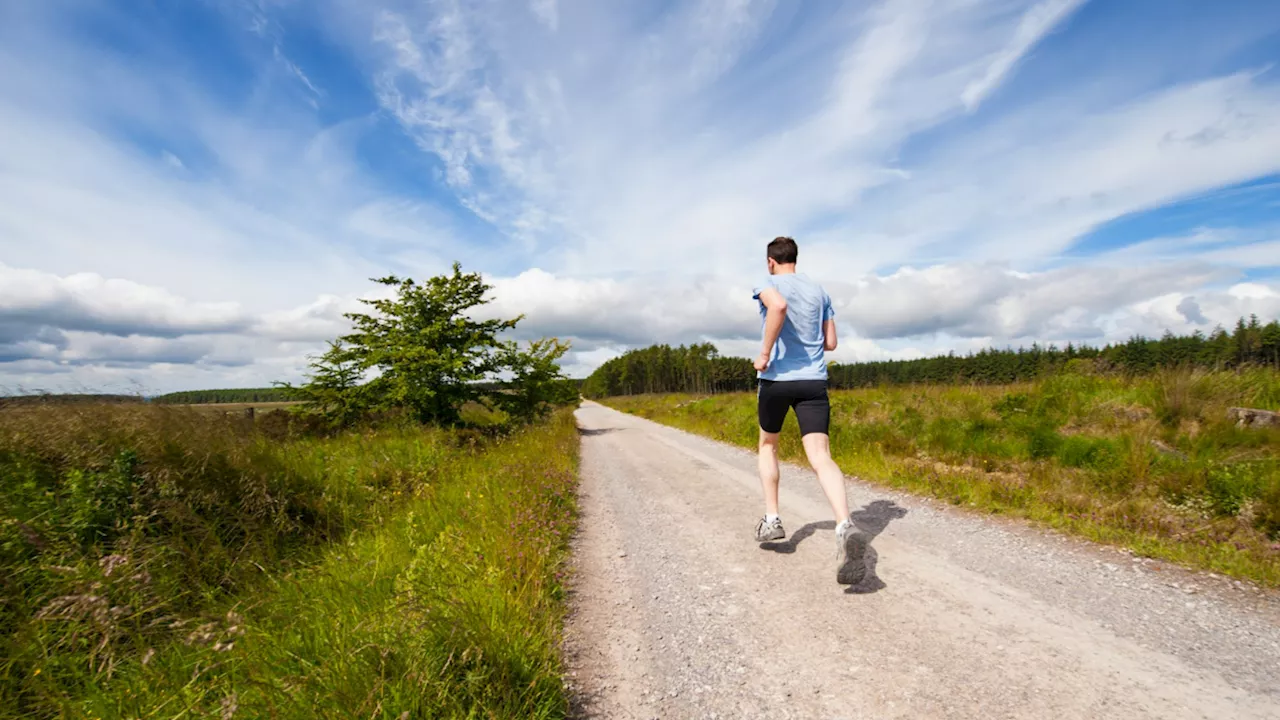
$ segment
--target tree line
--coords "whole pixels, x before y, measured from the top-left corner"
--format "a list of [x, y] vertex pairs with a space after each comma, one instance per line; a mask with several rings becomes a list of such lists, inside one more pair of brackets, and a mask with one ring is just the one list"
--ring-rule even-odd
[[0, 407], [12, 406], [52, 405], [109, 404], [141, 403], [144, 399], [135, 395], [112, 394], [72, 393], [59, 394], [55, 393], [37, 393], [25, 395], [0, 396]]
[[[956, 354], [911, 360], [829, 364], [829, 381], [832, 388], [852, 388], [880, 385], [925, 383], [946, 384], [1001, 384], [1030, 380], [1065, 370], [1074, 363], [1102, 373], [1143, 374], [1170, 367], [1196, 367], [1215, 370], [1262, 365], [1280, 370], [1280, 322], [1273, 320], [1265, 325], [1255, 316], [1240, 319], [1232, 332], [1220, 327], [1207, 335], [1198, 331], [1180, 336], [1167, 331], [1159, 340], [1136, 336], [1125, 342], [1098, 347], [1069, 344], [1064, 347], [1034, 344], [1028, 348], [989, 349], [961, 356]], [[628, 352], [603, 364], [583, 383], [582, 394], [591, 397], [670, 392], [712, 393], [753, 391], [757, 376], [749, 359], [721, 356], [711, 343], [682, 346], [657, 345]]]
[[292, 389], [277, 387], [260, 388], [214, 389], [175, 392], [153, 397], [150, 401], [163, 404], [207, 404], [285, 402], [299, 400], [299, 393]]

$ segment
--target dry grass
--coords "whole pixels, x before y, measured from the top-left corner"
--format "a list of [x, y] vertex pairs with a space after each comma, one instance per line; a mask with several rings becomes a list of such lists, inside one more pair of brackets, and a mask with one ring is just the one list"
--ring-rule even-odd
[[206, 411], [241, 412], [252, 409], [256, 412], [267, 412], [275, 410], [287, 410], [302, 405], [301, 401], [281, 401], [277, 402], [222, 403], [215, 403], [193, 404], [179, 407], [186, 407], [197, 410]]

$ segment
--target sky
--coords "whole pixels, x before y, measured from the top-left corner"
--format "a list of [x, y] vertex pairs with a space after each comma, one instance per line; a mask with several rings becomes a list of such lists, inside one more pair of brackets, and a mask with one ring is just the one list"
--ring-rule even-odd
[[525, 316], [512, 338], [556, 336], [573, 342], [564, 369], [578, 377], [631, 347], [711, 341], [727, 355], [758, 352], [760, 320], [750, 291], [765, 274], [765, 245], [778, 234], [797, 238], [801, 270], [826, 287], [835, 307], [842, 344], [831, 359], [849, 363], [1042, 343], [1094, 343], [1231, 326], [1240, 317], [1280, 318], [1280, 3], [1264, 0], [889, 0], [862, 2], [719, 0], [46, 0], [0, 3], [0, 392], [100, 391], [144, 394], [300, 380], [308, 362], [380, 288], [369, 280], [389, 274], [425, 280], [459, 263], [494, 286], [487, 317]]

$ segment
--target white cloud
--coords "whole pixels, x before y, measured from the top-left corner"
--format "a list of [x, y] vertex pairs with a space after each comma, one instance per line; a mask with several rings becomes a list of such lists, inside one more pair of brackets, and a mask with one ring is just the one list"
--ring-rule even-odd
[[16, 269], [0, 264], [0, 324], [7, 326], [53, 327], [64, 330], [84, 330], [113, 335], [142, 335], [156, 337], [176, 337], [181, 335], [236, 332], [247, 329], [249, 323], [246, 315], [236, 303], [193, 303], [164, 290], [124, 280], [108, 279], [92, 273], [84, 273], [61, 277], [48, 273]]
[[275, 58], [315, 96], [320, 97], [324, 95], [323, 91], [316, 86], [302, 69], [282, 53], [278, 45], [273, 47], [273, 53]]
[[1093, 110], [1082, 117], [1048, 103], [1003, 118], [939, 155], [930, 169], [916, 172], [910, 185], [895, 186], [863, 220], [864, 226], [899, 228], [914, 239], [909, 247], [921, 253], [977, 258], [1008, 258], [1026, 261], [1055, 256], [1083, 234], [1109, 220], [1280, 171], [1280, 86], [1253, 74], [1238, 74], [1170, 88], [1141, 97], [1117, 108]]
[[551, 31], [554, 32], [558, 29], [559, 23], [559, 17], [557, 0], [530, 0], [529, 6], [531, 11], [538, 20]]
[[992, 92], [996, 89], [1017, 63], [1043, 36], [1062, 22], [1083, 4], [1085, 0], [1047, 0], [1028, 9], [1019, 23], [1009, 43], [994, 55], [982, 76], [966, 85], [960, 96], [966, 109], [972, 111]]

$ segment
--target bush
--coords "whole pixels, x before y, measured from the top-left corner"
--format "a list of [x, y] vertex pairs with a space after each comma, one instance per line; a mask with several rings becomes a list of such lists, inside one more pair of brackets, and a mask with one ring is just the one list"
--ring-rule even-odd
[[1240, 463], [1228, 465], [1215, 465], [1209, 468], [1206, 475], [1205, 492], [1211, 508], [1217, 515], [1229, 517], [1238, 515], [1245, 505], [1259, 498], [1264, 488], [1263, 481], [1263, 466], [1255, 463]]
[[1107, 471], [1116, 468], [1119, 463], [1121, 454], [1113, 440], [1080, 436], [1069, 436], [1062, 441], [1057, 451], [1058, 460], [1063, 466], [1100, 471]]
[[1051, 425], [1043, 424], [1036, 424], [1027, 426], [1026, 432], [1027, 450], [1029, 457], [1036, 459], [1041, 459], [1055, 456], [1062, 443], [1062, 437]]

